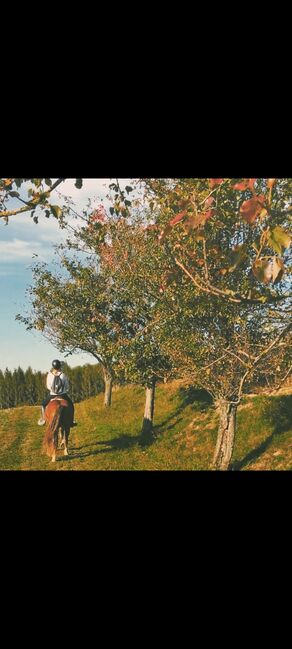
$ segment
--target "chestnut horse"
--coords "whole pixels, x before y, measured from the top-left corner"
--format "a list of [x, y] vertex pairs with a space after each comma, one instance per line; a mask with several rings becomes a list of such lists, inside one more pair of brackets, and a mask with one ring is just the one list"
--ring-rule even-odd
[[58, 437], [59, 429], [61, 429], [61, 442], [63, 445], [64, 451], [64, 455], [68, 456], [68, 441], [72, 419], [72, 415], [70, 406], [67, 401], [57, 396], [56, 398], [51, 400], [46, 407], [45, 412], [46, 426], [44, 444], [47, 454], [52, 458], [52, 462], [56, 462], [56, 453], [58, 446]]

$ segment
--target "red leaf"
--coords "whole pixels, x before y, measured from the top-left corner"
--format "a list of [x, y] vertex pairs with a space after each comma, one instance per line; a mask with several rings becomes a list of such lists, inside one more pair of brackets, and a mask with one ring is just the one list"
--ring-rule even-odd
[[221, 184], [225, 180], [222, 178], [211, 178], [210, 180], [209, 178], [210, 186], [212, 188]]
[[246, 189], [250, 189], [252, 191], [253, 191], [255, 182], [257, 180], [254, 178], [250, 178], [252, 179], [244, 179], [243, 181], [232, 186], [234, 190], [245, 191]]
[[91, 214], [90, 219], [93, 222], [104, 222], [106, 218], [106, 214], [105, 209], [103, 206], [104, 205], [101, 205]]
[[263, 205], [265, 201], [265, 197], [263, 195], [259, 195], [243, 202], [240, 208], [240, 214], [248, 223], [253, 224], [263, 209]]
[[211, 209], [205, 212], [204, 213], [204, 219], [207, 220], [211, 218], [215, 215], [215, 210], [213, 209]]
[[169, 225], [172, 226], [176, 225], [178, 223], [184, 218], [187, 213], [187, 210], [185, 210], [177, 214], [169, 221]]
[[202, 226], [205, 225], [206, 221], [211, 218], [215, 215], [215, 210], [207, 210], [209, 211], [199, 213], [191, 215], [187, 221], [186, 220], [186, 225], [189, 230], [197, 228], [202, 225]]
[[251, 178], [249, 179], [248, 188], [251, 190], [255, 189], [254, 188], [255, 183], [257, 179], [255, 178]]
[[205, 202], [205, 206], [208, 207], [209, 207], [213, 204], [215, 200], [213, 196], [210, 196]]
[[247, 184], [245, 180], [244, 182], [238, 183], [232, 186], [232, 187], [234, 190], [243, 191], [247, 189]]

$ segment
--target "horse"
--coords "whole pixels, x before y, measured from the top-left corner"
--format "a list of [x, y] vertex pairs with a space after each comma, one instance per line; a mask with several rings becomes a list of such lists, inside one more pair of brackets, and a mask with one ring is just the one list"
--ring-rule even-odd
[[72, 415], [70, 406], [67, 401], [57, 396], [56, 398], [51, 400], [46, 407], [45, 411], [46, 429], [45, 431], [44, 446], [47, 453], [52, 459], [52, 463], [56, 461], [56, 454], [58, 447], [58, 439], [59, 429], [61, 429], [61, 443], [63, 444], [64, 452], [64, 456], [68, 456], [68, 440], [72, 423]]

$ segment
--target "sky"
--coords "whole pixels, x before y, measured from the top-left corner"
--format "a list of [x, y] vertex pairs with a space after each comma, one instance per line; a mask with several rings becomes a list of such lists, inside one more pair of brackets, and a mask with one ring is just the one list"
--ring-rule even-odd
[[[0, 367], [3, 372], [7, 366], [11, 371], [19, 366], [25, 370], [29, 365], [35, 371], [46, 372], [51, 366], [52, 360], [56, 358], [67, 361], [71, 367], [87, 363], [96, 364], [96, 359], [86, 354], [74, 354], [66, 358], [38, 332], [31, 332], [26, 330], [25, 326], [14, 318], [19, 313], [23, 314], [29, 309], [29, 303], [26, 297], [26, 289], [32, 282], [32, 265], [35, 260], [42, 261], [49, 263], [53, 260], [55, 245], [64, 241], [69, 236], [66, 231], [59, 228], [56, 219], [51, 217], [48, 219], [41, 215], [38, 224], [34, 223], [28, 212], [19, 215], [11, 216], [7, 225], [0, 219]], [[78, 190], [74, 185], [75, 180], [69, 178], [51, 195], [53, 204], [62, 204], [57, 191], [66, 196], [70, 196], [75, 203], [77, 211], [85, 208], [89, 197], [98, 204], [103, 201], [106, 206], [106, 197], [107, 189], [110, 179], [84, 179], [82, 189]], [[130, 183], [130, 179], [120, 179], [121, 188]], [[15, 198], [13, 206], [22, 205]]]

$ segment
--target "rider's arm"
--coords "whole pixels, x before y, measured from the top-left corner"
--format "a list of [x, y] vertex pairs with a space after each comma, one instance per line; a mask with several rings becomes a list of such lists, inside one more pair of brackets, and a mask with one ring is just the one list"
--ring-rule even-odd
[[47, 379], [46, 383], [48, 391], [49, 390], [51, 390], [52, 385], [54, 377], [53, 376], [51, 372], [50, 371], [47, 375]]

